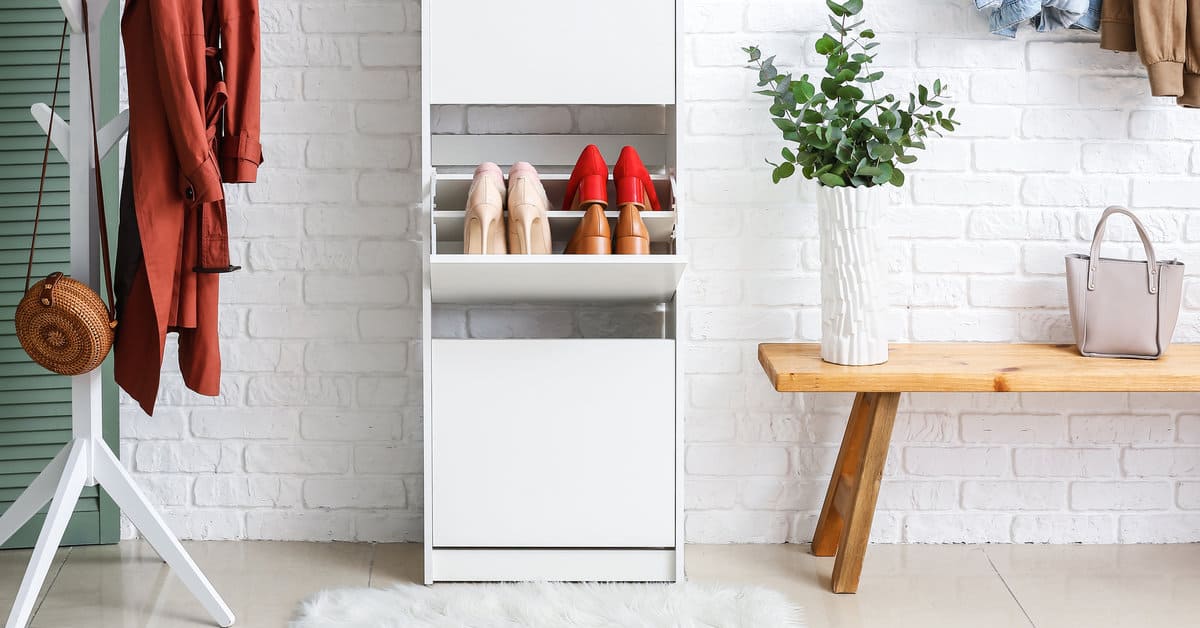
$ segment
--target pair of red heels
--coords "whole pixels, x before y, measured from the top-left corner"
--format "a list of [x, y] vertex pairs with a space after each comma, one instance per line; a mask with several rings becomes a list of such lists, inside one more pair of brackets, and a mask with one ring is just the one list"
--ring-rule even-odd
[[569, 179], [562, 210], [585, 211], [584, 215], [564, 251], [568, 254], [650, 254], [650, 235], [639, 213], [645, 209], [660, 210], [661, 206], [648, 171], [634, 148], [625, 145], [612, 172], [616, 184], [617, 204], [619, 211], [614, 235], [604, 211], [608, 208], [608, 189], [609, 169], [597, 146], [589, 144], [581, 154]]

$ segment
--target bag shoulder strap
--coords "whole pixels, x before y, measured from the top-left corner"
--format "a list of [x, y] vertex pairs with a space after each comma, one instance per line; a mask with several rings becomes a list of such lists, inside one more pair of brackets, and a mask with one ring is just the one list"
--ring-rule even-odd
[[[85, 42], [93, 152], [93, 171], [95, 178], [95, 184], [104, 282], [108, 299], [107, 307], [110, 325], [115, 326], [116, 320], [115, 303], [109, 247], [101, 162], [98, 144], [98, 131], [96, 123], [94, 72], [92, 66], [90, 31], [90, 23], [87, 0], [82, 0], [81, 14]], [[31, 243], [24, 292], [28, 292], [32, 271], [49, 157], [52, 133], [63, 59], [67, 40], [68, 22], [64, 19], [52, 98], [50, 116], [46, 131], [47, 139], [44, 147]]]
[[49, 119], [46, 131], [46, 140], [43, 152], [32, 235], [25, 279], [25, 287], [23, 293], [27, 293], [30, 285], [37, 236], [47, 171], [53, 127], [56, 114], [55, 113], [63, 59], [66, 46], [68, 27], [68, 22], [64, 17], [62, 32], [60, 38], [60, 47], [53, 88]]
[[1096, 227], [1090, 251], [1087, 278], [1087, 290], [1092, 291], [1096, 290], [1097, 272], [1100, 256], [1100, 249], [1104, 238], [1107, 220], [1112, 214], [1117, 213], [1127, 216], [1132, 222], [1142, 242], [1146, 258], [1148, 289], [1150, 294], [1156, 294], [1158, 290], [1158, 266], [1153, 246], [1144, 225], [1130, 210], [1119, 206], [1110, 206], [1103, 213]]

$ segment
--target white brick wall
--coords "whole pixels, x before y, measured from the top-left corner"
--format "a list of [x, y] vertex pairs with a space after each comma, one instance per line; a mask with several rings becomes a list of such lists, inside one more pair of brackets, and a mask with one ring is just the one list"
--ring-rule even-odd
[[[419, 304], [419, 3], [415, 0], [262, 0], [266, 162], [258, 184], [231, 192], [230, 207], [235, 254], [247, 269], [223, 280], [224, 385], [215, 401], [186, 392], [169, 355], [157, 417], [147, 418], [124, 400], [122, 457], [160, 502], [181, 534], [193, 538], [419, 540], [421, 503]], [[994, 39], [968, 0], [870, 0], [867, 15], [882, 38], [888, 90], [939, 77], [951, 85], [963, 132], [932, 144], [889, 209], [894, 333], [897, 340], [1070, 341], [1061, 268], [1064, 252], [1083, 250], [1099, 210], [1108, 203], [1130, 204], [1145, 218], [1162, 253], [1200, 264], [1200, 217], [1188, 214], [1200, 197], [1200, 116], [1150, 96], [1136, 58], [1103, 52], [1089, 33], [1022, 34], [1016, 42]], [[782, 396], [769, 388], [754, 355], [759, 340], [815, 340], [819, 333], [818, 259], [812, 185], [795, 180], [773, 187], [763, 160], [781, 147], [738, 47], [757, 42], [801, 71], [816, 72], [811, 45], [827, 21], [819, 1], [699, 0], [687, 2], [683, 121], [692, 269], [687, 279], [687, 537], [696, 542], [808, 541], [850, 404], [849, 395]], [[873, 537], [888, 542], [1151, 542], [1200, 540], [1200, 417], [1196, 395], [916, 395], [903, 398]], [[664, 121], [643, 109], [446, 107], [434, 119], [439, 130], [480, 132], [521, 126], [541, 132], [597, 132], [633, 124], [652, 131]], [[433, 320], [436, 336], [606, 336], [620, 327], [600, 310], [585, 308], [537, 312], [465, 307], [443, 311]], [[1200, 290], [1190, 289], [1176, 339], [1200, 341]], [[1133, 231], [1113, 225], [1114, 253], [1136, 250]], [[657, 316], [630, 310], [634, 333], [655, 333]], [[505, 71], [502, 63], [474, 71]]]

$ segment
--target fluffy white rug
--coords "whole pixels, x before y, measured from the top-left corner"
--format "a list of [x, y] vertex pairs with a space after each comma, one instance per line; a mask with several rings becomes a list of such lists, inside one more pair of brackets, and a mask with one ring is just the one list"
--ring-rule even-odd
[[526, 584], [440, 584], [430, 587], [406, 583], [389, 589], [358, 588], [323, 591], [304, 602], [291, 628], [707, 628], [765, 628], [801, 626], [801, 610], [776, 591], [751, 587], [726, 587], [705, 585], [532, 583]]

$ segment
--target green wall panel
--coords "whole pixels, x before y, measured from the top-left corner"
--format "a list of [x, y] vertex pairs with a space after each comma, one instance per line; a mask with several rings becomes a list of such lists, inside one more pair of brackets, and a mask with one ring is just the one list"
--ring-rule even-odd
[[[29, 107], [36, 102], [50, 103], [63, 18], [56, 0], [6, 0], [0, 11], [0, 512], [6, 508], [71, 437], [70, 379], [50, 373], [30, 361], [21, 349], [13, 330], [13, 313], [21, 296], [45, 136], [29, 115]], [[68, 172], [60, 155], [52, 150], [47, 176], [34, 272], [35, 277], [69, 267]], [[119, 512], [105, 493], [90, 486], [83, 493], [63, 542], [68, 545], [114, 542], [119, 538]], [[101, 39], [101, 120], [106, 120], [116, 112], [117, 9], [111, 9], [105, 17]], [[117, 441], [116, 385], [111, 384], [111, 364], [106, 364], [105, 409], [105, 437], [114, 447]], [[32, 547], [44, 517], [39, 514], [3, 547]], [[105, 162], [106, 196], [110, 207], [117, 207], [115, 155]], [[59, 115], [67, 120], [69, 74], [65, 57], [59, 97]]]

